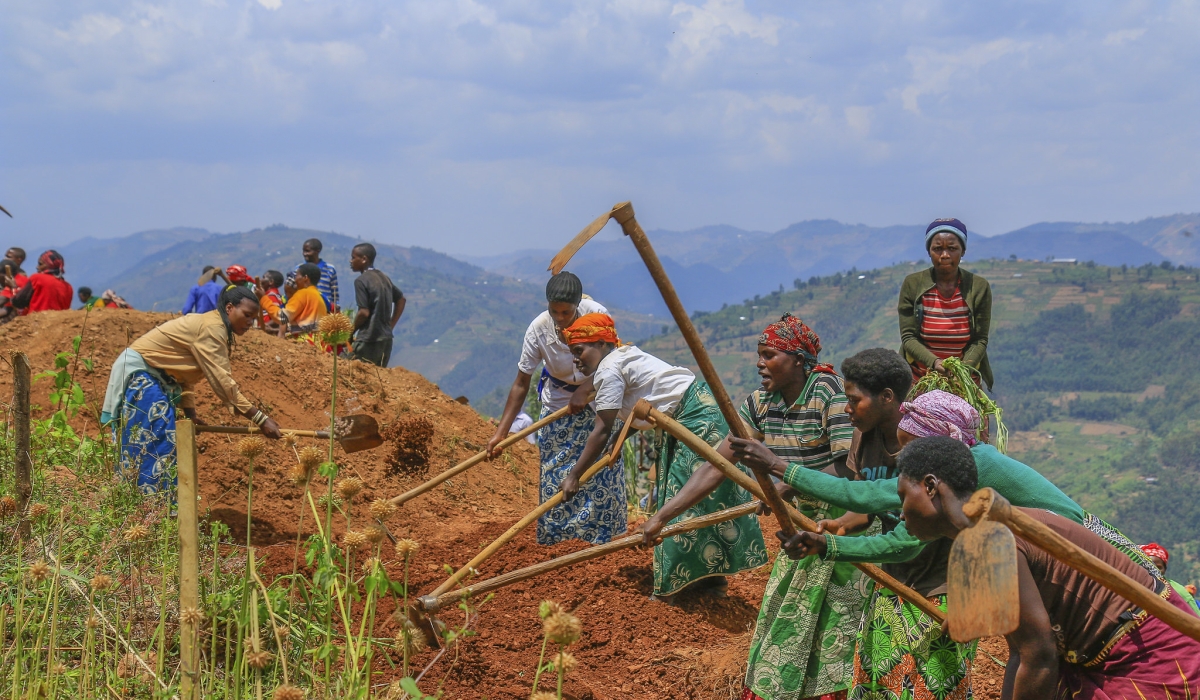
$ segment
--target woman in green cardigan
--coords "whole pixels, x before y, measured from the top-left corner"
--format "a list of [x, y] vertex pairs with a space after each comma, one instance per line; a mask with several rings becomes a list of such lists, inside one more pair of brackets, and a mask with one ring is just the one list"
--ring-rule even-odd
[[960, 268], [968, 237], [966, 226], [956, 218], [934, 220], [927, 228], [925, 242], [932, 266], [925, 270], [908, 275], [903, 282], [899, 296], [898, 311], [903, 354], [913, 368], [915, 379], [932, 369], [944, 373], [943, 361], [951, 357], [958, 358], [979, 372], [988, 389], [992, 389], [993, 377], [986, 353], [991, 319], [991, 289], [987, 279]]

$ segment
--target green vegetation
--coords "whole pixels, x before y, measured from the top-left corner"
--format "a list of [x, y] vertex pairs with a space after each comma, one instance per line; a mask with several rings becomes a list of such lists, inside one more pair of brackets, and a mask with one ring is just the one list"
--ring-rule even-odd
[[[1014, 436], [1009, 453], [1037, 468], [1088, 509], [1115, 524], [1137, 542], [1158, 541], [1172, 552], [1170, 576], [1187, 581], [1200, 580], [1200, 421], [1195, 418], [1200, 402], [1200, 358], [1193, 349], [1200, 343], [1200, 284], [1196, 270], [1165, 265], [1130, 268], [988, 260], [966, 264], [992, 282], [994, 303], [989, 353], [996, 376], [995, 397]], [[733, 396], [744, 395], [757, 385], [754, 352], [759, 331], [787, 310], [807, 321], [823, 339], [822, 359], [837, 364], [846, 356], [866, 347], [899, 347], [895, 303], [902, 278], [921, 267], [901, 265], [868, 272], [854, 272], [796, 282], [792, 290], [781, 290], [693, 318]], [[642, 347], [670, 361], [692, 366], [690, 355], [677, 331], [649, 339]]]

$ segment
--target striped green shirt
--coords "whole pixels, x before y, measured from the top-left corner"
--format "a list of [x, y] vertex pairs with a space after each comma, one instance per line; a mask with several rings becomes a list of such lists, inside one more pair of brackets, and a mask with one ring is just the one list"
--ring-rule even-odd
[[854, 429], [846, 412], [847, 401], [841, 376], [815, 371], [810, 375], [802, 394], [792, 406], [787, 406], [779, 392], [769, 393], [761, 389], [752, 392], [739, 409], [739, 414], [748, 425], [763, 435], [763, 442], [775, 454], [790, 463], [789, 470], [798, 466], [809, 469], [823, 469], [839, 458], [845, 458], [851, 445]]

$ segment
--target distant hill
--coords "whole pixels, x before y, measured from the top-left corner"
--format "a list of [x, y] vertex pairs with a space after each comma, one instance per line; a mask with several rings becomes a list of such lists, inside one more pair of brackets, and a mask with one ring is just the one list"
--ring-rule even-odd
[[[656, 230], [648, 233], [689, 311], [712, 311], [772, 289], [793, 287], [795, 280], [831, 274], [840, 270], [881, 268], [902, 261], [925, 260], [923, 240], [924, 225], [879, 227], [845, 224], [830, 219], [799, 222], [774, 233], [747, 231], [731, 226], [710, 226], [683, 232]], [[1175, 264], [1200, 265], [1200, 214], [1182, 214], [1125, 224], [1042, 223], [997, 236], [972, 236], [968, 248], [968, 261], [1012, 257], [1028, 260], [1071, 258], [1108, 265], [1158, 263], [1166, 259]], [[605, 240], [594, 240], [576, 255], [568, 268], [594, 280], [593, 293], [609, 304], [662, 317], [668, 314], [633, 248], [611, 223]], [[534, 250], [470, 260], [496, 273], [525, 279], [545, 269], [554, 250]]]
[[[998, 260], [969, 265], [993, 284], [993, 327], [988, 350], [996, 374], [995, 392], [1013, 436], [1010, 453], [1041, 471], [1081, 504], [1117, 525], [1138, 542], [1156, 540], [1172, 549], [1172, 575], [1180, 580], [1200, 581], [1200, 420], [1200, 357], [1193, 349], [1200, 344], [1200, 276], [1195, 268], [1066, 265]], [[902, 278], [922, 266], [906, 264], [852, 274], [839, 273], [805, 282], [799, 288], [765, 294], [711, 313], [697, 312], [692, 316], [731, 394], [738, 401], [759, 384], [754, 365], [757, 336], [764, 326], [789, 310], [811, 324], [823, 341], [822, 359], [838, 366], [845, 357], [868, 347], [900, 347], [895, 304]], [[695, 366], [678, 330], [643, 341], [641, 347], [671, 362]]]
[[[376, 266], [390, 275], [408, 298], [406, 313], [397, 328], [393, 362], [424, 375], [452, 396], [466, 395], [478, 409], [489, 414], [498, 413], [498, 392], [512, 382], [523, 332], [532, 318], [545, 309], [543, 284], [548, 272], [524, 281], [507, 278], [429, 249], [378, 244]], [[301, 262], [300, 248], [305, 239], [318, 236], [324, 244], [322, 257], [337, 267], [342, 304], [353, 306], [355, 275], [348, 266], [350, 249], [361, 240], [345, 235], [277, 225], [242, 233], [218, 234], [199, 229], [180, 228], [139, 233], [117, 239], [84, 239], [59, 248], [67, 262], [67, 278], [77, 286], [88, 284], [97, 292], [112, 287], [139, 310], [178, 311], [204, 265], [242, 264], [255, 275], [271, 268], [286, 272]], [[661, 323], [643, 316], [614, 309], [614, 314], [633, 337], [646, 336], [661, 330]]]

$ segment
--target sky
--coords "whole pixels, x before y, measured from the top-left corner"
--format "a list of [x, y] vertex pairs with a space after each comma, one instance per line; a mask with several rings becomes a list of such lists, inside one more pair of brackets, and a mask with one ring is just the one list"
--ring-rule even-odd
[[0, 201], [15, 217], [0, 221], [0, 240], [60, 242], [178, 225], [237, 232], [279, 223], [468, 255], [558, 246], [613, 203], [632, 199], [643, 227], [679, 230], [720, 223], [769, 232], [808, 218], [881, 225], [923, 223], [940, 216], [958, 216], [974, 231], [992, 235], [1040, 221], [1128, 221], [1200, 208], [1200, 0], [1117, 2], [1105, 0], [959, 1], [515, 0], [501, 2], [372, 0], [0, 0]]

